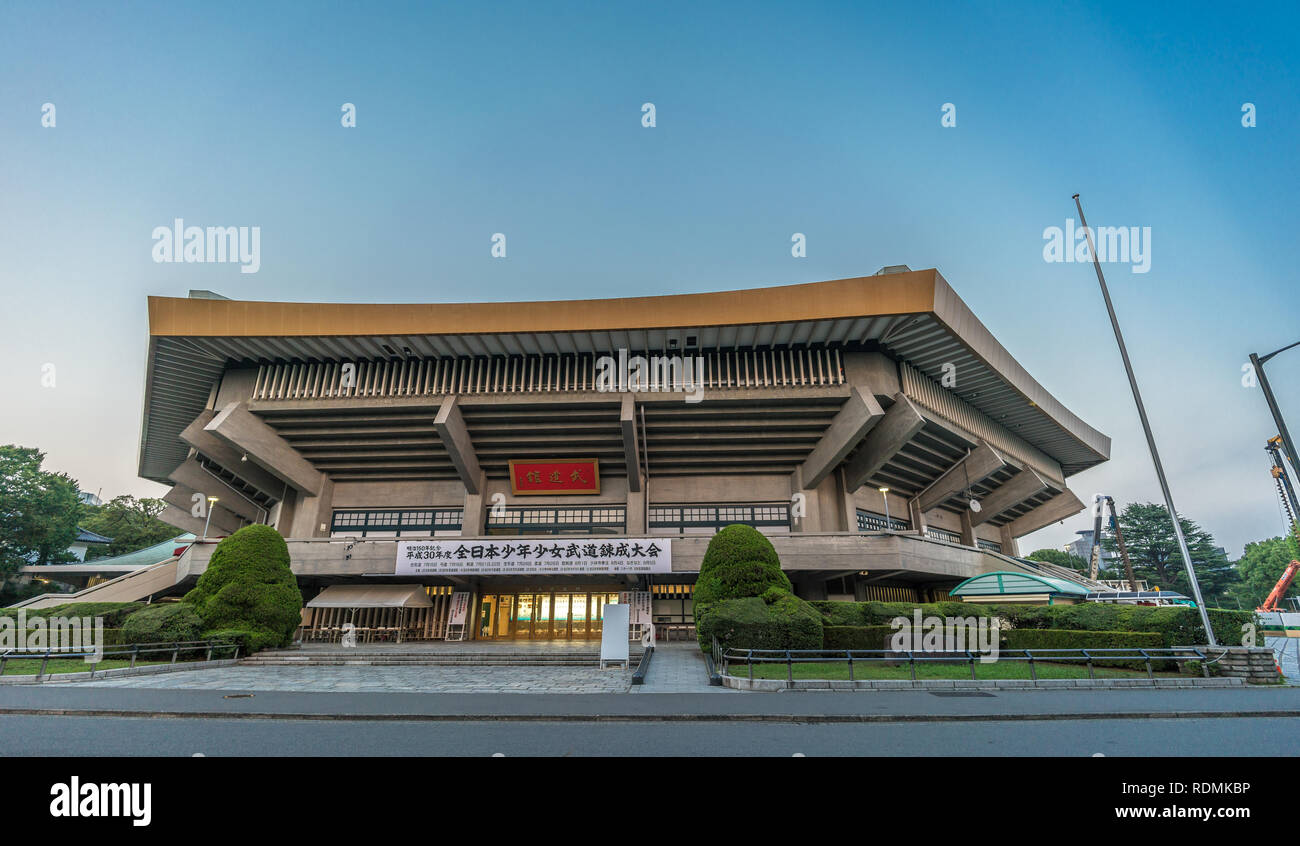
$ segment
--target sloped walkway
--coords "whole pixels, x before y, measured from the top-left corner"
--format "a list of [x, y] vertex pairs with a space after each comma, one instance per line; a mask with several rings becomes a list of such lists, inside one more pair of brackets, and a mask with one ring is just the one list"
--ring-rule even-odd
[[694, 643], [660, 643], [655, 650], [645, 683], [631, 688], [633, 693], [736, 693], [728, 688], [710, 685], [706, 662], [698, 646]]

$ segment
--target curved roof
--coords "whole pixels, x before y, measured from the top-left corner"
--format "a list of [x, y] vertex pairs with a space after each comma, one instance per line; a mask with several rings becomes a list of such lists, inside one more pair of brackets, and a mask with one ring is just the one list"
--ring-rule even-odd
[[962, 582], [948, 593], [952, 596], [1025, 595], [1046, 593], [1075, 596], [1088, 596], [1089, 590], [1081, 585], [1061, 579], [1046, 577], [1035, 574], [1009, 571], [995, 571], [970, 578]]
[[1082, 421], [1035, 381], [974, 315], [936, 270], [927, 269], [803, 284], [711, 293], [544, 302], [425, 304], [285, 303], [198, 298], [149, 297], [150, 338], [139, 473], [146, 478], [164, 479], [186, 455], [178, 434], [204, 409], [212, 384], [230, 362], [242, 364], [408, 357], [590, 352], [611, 353], [620, 348], [653, 351], [687, 347], [686, 338], [694, 336], [698, 350], [874, 345], [940, 382], [946, 364], [954, 364], [964, 376], [955, 394], [1062, 464], [1066, 476], [1108, 459], [1110, 439]]

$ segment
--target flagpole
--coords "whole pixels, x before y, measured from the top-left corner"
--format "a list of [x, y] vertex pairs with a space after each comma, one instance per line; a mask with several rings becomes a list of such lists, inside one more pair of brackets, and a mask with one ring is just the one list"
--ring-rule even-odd
[[1177, 541], [1193, 594], [1206, 634], [1208, 645], [1217, 646], [1214, 632], [1209, 619], [1187, 545], [1145, 409], [1118, 321], [1099, 261], [1091, 231], [1087, 225], [1080, 201], [1080, 195], [1076, 193], [1073, 197], [1079, 214], [1080, 224], [1084, 230], [1098, 280], [1123, 362], [1161, 490], [1173, 525]]

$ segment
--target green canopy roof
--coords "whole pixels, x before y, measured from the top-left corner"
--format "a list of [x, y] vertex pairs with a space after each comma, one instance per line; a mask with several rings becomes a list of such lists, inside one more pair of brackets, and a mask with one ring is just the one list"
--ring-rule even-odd
[[1049, 593], [1054, 595], [1075, 596], [1084, 597], [1090, 592], [1087, 588], [1066, 580], [1022, 572], [997, 571], [973, 577], [962, 582], [949, 592], [951, 596], [1011, 596]]

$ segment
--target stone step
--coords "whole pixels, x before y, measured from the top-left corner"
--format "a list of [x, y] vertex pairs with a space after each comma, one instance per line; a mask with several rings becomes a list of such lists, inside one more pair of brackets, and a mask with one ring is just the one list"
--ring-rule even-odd
[[[600, 662], [599, 652], [529, 653], [340, 653], [331, 652], [306, 655], [299, 653], [261, 653], [241, 660], [239, 664], [249, 666], [326, 666], [349, 665], [388, 666], [589, 666]], [[633, 664], [640, 660], [640, 652], [630, 655]]]

